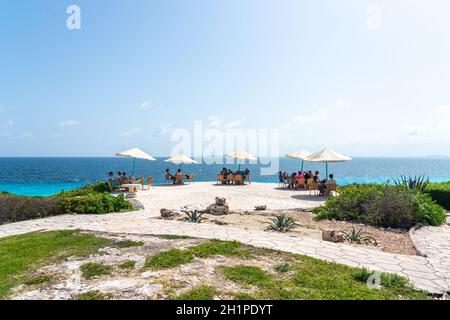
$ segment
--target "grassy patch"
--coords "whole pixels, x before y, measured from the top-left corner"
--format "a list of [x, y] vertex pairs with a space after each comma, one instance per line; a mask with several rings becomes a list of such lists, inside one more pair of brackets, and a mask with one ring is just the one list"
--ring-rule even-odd
[[184, 264], [191, 262], [193, 260], [193, 256], [191, 252], [187, 250], [171, 249], [171, 250], [163, 252], [157, 254], [147, 258], [145, 263], [144, 268], [159, 269], [163, 269], [172, 268]]
[[90, 254], [95, 252], [100, 248], [109, 244], [110, 240], [80, 233], [76, 231], [65, 231], [37, 232], [4, 238], [0, 239], [0, 298], [5, 298], [11, 288], [26, 281], [26, 275], [35, 272], [38, 268], [64, 259], [70, 256], [77, 256]]
[[207, 285], [202, 285], [195, 287], [190, 290], [175, 297], [175, 300], [213, 300], [216, 293], [216, 289], [214, 287]]
[[37, 275], [39, 276], [30, 277], [24, 280], [23, 283], [24, 284], [29, 286], [38, 285], [49, 282], [53, 279], [52, 278], [50, 275]]
[[285, 273], [289, 271], [291, 268], [290, 264], [288, 263], [281, 263], [277, 265], [273, 268], [278, 272], [281, 273]]
[[177, 249], [173, 249], [156, 254], [147, 258], [145, 263], [144, 268], [161, 269], [173, 268], [191, 262], [195, 256], [203, 258], [216, 255], [231, 256], [248, 257], [250, 254], [248, 250], [238, 242], [233, 241], [229, 242], [216, 240], [212, 240], [205, 243], [183, 250]]
[[142, 241], [137, 241], [125, 240], [121, 240], [123, 241], [118, 241], [114, 243], [114, 246], [120, 248], [126, 248], [142, 246], [144, 245], [144, 242]]
[[188, 239], [192, 238], [188, 236], [170, 235], [159, 235], [161, 236], [157, 236], [160, 238], [170, 240], [182, 240]]
[[111, 296], [112, 295], [103, 293], [97, 290], [92, 290], [94, 291], [89, 291], [76, 296], [74, 299], [75, 300], [106, 300], [111, 298]]
[[230, 256], [249, 256], [248, 252], [243, 248], [239, 242], [233, 241], [228, 241], [213, 240], [188, 249], [190, 251], [195, 255], [199, 257], [206, 257], [215, 255]]
[[271, 277], [266, 272], [255, 266], [238, 265], [238, 266], [227, 267], [227, 266], [222, 267], [222, 272], [227, 279], [243, 284], [250, 285], [256, 285], [261, 287], [265, 287], [271, 284]]
[[246, 285], [250, 284], [258, 287], [257, 291], [250, 293], [235, 293], [234, 298], [239, 299], [298, 299], [313, 300], [317, 299], [324, 300], [358, 300], [368, 299], [372, 300], [419, 299], [429, 299], [426, 293], [413, 290], [404, 277], [385, 273], [381, 273], [381, 289], [368, 288], [366, 282], [372, 273], [368, 271], [330, 263], [303, 256], [296, 256], [296, 261], [291, 264], [292, 277], [287, 278], [280, 274], [269, 274], [256, 267], [248, 266], [222, 267], [222, 271], [225, 277], [235, 282]]
[[111, 274], [112, 270], [112, 267], [101, 263], [85, 263], [80, 266], [80, 269], [82, 273], [82, 276], [86, 279], [90, 279], [94, 277], [103, 275], [107, 275]]
[[129, 260], [125, 261], [123, 263], [119, 264], [119, 268], [122, 269], [134, 269], [136, 263], [137, 262], [132, 260]]

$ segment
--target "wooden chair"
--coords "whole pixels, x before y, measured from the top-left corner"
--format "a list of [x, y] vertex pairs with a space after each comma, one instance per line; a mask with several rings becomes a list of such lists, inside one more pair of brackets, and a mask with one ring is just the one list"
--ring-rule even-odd
[[327, 187], [325, 191], [325, 195], [333, 195], [333, 192], [337, 193], [337, 185], [334, 183], [329, 183], [331, 184], [326, 184], [326, 188]]
[[144, 183], [144, 177], [139, 177], [135, 182], [136, 184], [140, 184], [142, 186], [139, 188], [143, 189]]
[[300, 190], [300, 188], [305, 188], [306, 186], [305, 179], [303, 178], [299, 179], [297, 181], [297, 186]]
[[250, 175], [246, 175], [245, 178], [244, 183], [247, 182], [250, 184], [251, 184], [250, 179]]
[[312, 179], [312, 180], [309, 185], [310, 195], [310, 197], [313, 191], [315, 195], [316, 194], [320, 191], [319, 186], [319, 184]]
[[183, 175], [184, 174], [179, 174], [178, 172], [175, 176], [175, 180], [177, 184], [184, 184]]
[[120, 179], [120, 189], [121, 191], [125, 191], [126, 189], [127, 188], [123, 187], [123, 185], [128, 184], [129, 184], [129, 180], [127, 179]]
[[226, 181], [228, 183], [232, 183], [236, 180], [234, 180], [234, 176], [230, 174], [228, 176], [227, 174]]
[[243, 183], [243, 177], [240, 175], [234, 175], [234, 181], [236, 185], [244, 184]]
[[218, 175], [217, 174], [216, 179], [217, 184], [223, 183], [225, 180], [224, 175]]
[[154, 189], [154, 179], [152, 177], [148, 177], [147, 180], [147, 189], [151, 188], [150, 187], [151, 185]]
[[192, 174], [190, 174], [186, 176], [186, 182], [190, 182], [193, 183], [194, 179], [194, 175]]

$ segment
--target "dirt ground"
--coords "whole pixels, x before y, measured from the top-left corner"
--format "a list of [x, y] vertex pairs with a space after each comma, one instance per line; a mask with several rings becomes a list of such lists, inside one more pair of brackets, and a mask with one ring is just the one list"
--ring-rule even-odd
[[[34, 286], [26, 285], [21, 285], [13, 289], [12, 299], [21, 300], [61, 300], [76, 299], [81, 294], [98, 291], [106, 295], [108, 299], [125, 300], [157, 300], [170, 298], [182, 294], [199, 285], [210, 285], [215, 287], [218, 292], [217, 299], [231, 299], [236, 292], [246, 293], [254, 290], [253, 286], [242, 286], [232, 281], [225, 279], [218, 271], [220, 266], [231, 266], [242, 264], [243, 260], [236, 257], [215, 256], [203, 258], [196, 258], [191, 262], [174, 268], [158, 270], [143, 269], [146, 258], [155, 254], [175, 248], [183, 249], [207, 242], [209, 240], [187, 238], [150, 236], [113, 235], [102, 233], [90, 233], [98, 236], [110, 238], [117, 241], [128, 240], [143, 242], [142, 246], [119, 248], [112, 246], [105, 247], [95, 254], [85, 257], [70, 257], [64, 261], [41, 268], [33, 277], [45, 276], [51, 278], [48, 282]], [[274, 273], [273, 265], [287, 261], [283, 256], [275, 253], [265, 253], [245, 260], [246, 265], [256, 266], [270, 273]], [[99, 276], [89, 279], [84, 278], [80, 269], [80, 265], [91, 262], [104, 264], [113, 268], [112, 274]], [[134, 267], [126, 270], [119, 267], [121, 263], [131, 260], [136, 262]]]
[[[240, 213], [233, 213], [221, 216], [205, 215], [204, 223], [211, 223], [237, 227], [245, 229], [266, 230], [270, 219], [278, 215], [285, 215], [294, 219], [297, 224], [296, 228], [288, 232], [288, 234], [314, 238], [317, 239], [322, 239], [322, 230], [327, 229], [347, 231], [353, 227], [357, 230], [362, 228], [366, 235], [375, 238], [378, 244], [376, 246], [372, 245], [368, 245], [369, 248], [394, 253], [409, 255], [417, 255], [409, 236], [408, 231], [397, 229], [387, 229], [375, 227], [354, 223], [342, 221], [330, 221], [332, 220], [317, 221], [313, 220], [314, 214], [311, 212], [307, 212], [300, 210], [279, 210], [277, 211], [268, 211]], [[352, 244], [356, 246], [367, 246], [363, 244]]]

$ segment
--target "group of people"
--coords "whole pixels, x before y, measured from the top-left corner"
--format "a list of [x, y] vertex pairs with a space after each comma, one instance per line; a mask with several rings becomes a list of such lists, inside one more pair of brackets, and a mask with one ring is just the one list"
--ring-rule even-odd
[[247, 167], [244, 171], [238, 170], [233, 172], [231, 169], [228, 169], [224, 167], [219, 173], [219, 175], [223, 176], [224, 178], [222, 182], [223, 184], [230, 183], [230, 181], [226, 178], [229, 176], [235, 176], [237, 175], [242, 176], [243, 181], [245, 181], [250, 175], [250, 171]]
[[310, 169], [309, 171], [303, 171], [305, 172], [300, 171], [289, 174], [285, 172], [279, 171], [279, 182], [283, 184], [287, 184], [288, 189], [300, 189], [308, 187], [307, 183], [311, 178], [314, 183], [318, 184], [319, 191], [321, 195], [325, 194], [330, 185], [337, 185], [333, 174], [330, 174], [326, 179], [320, 180], [320, 171], [314, 171], [314, 175]]
[[112, 171], [108, 173], [108, 182], [112, 185], [121, 185], [123, 181], [127, 181], [130, 183], [134, 183], [135, 178], [132, 176], [127, 176], [126, 172], [117, 171], [117, 176], [114, 176], [114, 174]]
[[[183, 183], [183, 179], [182, 177], [184, 177], [187, 179], [191, 178], [190, 177], [189, 175], [185, 174], [184, 175], [180, 168], [179, 168], [175, 174], [176, 175], [172, 175], [169, 169], [166, 169], [165, 172], [165, 179], [166, 181], [170, 181], [174, 184], [181, 184]], [[181, 177], [181, 178], [182, 179], [177, 179], [177, 177]]]

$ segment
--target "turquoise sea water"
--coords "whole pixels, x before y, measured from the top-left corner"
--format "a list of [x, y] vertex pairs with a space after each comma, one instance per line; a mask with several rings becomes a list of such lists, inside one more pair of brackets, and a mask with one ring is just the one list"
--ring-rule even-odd
[[[78, 188], [86, 184], [102, 180], [107, 180], [107, 172], [112, 171], [122, 171], [131, 172], [132, 160], [125, 158], [0, 158], [0, 190], [22, 195], [37, 196], [51, 195], [61, 191]], [[356, 158], [351, 162], [329, 164], [329, 172], [334, 174], [340, 184], [372, 182], [382, 182], [406, 174], [416, 175], [425, 174], [433, 181], [450, 181], [450, 159], [376, 158]], [[161, 158], [156, 161], [137, 160], [135, 176], [154, 177], [157, 183], [162, 183], [164, 179], [164, 171], [168, 167], [173, 173], [179, 166], [166, 163]], [[218, 171], [223, 167], [237, 169], [237, 164], [217, 165], [195, 164], [197, 165], [183, 165], [182, 168], [185, 173], [194, 173], [196, 181], [213, 181]], [[277, 175], [260, 175], [261, 164], [242, 164], [241, 168], [250, 168], [252, 180], [260, 182], [277, 182]], [[292, 159], [279, 158], [279, 170], [290, 172], [298, 171], [301, 163]], [[320, 163], [305, 163], [304, 170], [319, 170], [325, 176], [325, 165]]]

